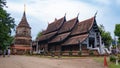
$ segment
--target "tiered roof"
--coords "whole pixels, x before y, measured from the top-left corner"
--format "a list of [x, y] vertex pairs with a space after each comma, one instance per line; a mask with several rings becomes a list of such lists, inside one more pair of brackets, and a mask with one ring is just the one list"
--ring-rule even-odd
[[42, 41], [50, 39], [52, 37], [57, 34], [57, 32], [63, 24], [64, 22], [65, 20], [66, 22], [65, 16], [61, 18], [57, 20], [57, 19], [53, 22], [48, 25], [47, 30], [46, 30], [42, 32], [42, 36], [40, 38], [39, 36], [39, 41]]
[[74, 18], [70, 20], [65, 22], [61, 28], [58, 33], [62, 33], [66, 32], [71, 31], [73, 27], [74, 27], [78, 20], [78, 17], [77, 17], [75, 18]]
[[[52, 39], [47, 42], [52, 43], [53, 43], [61, 42], [62, 45], [74, 45], [82, 42], [88, 37], [89, 33], [89, 32], [93, 26], [95, 21], [95, 17], [90, 18], [86, 20], [82, 21], [78, 23], [78, 17], [76, 17], [68, 21], [64, 22], [65, 20], [65, 18], [62, 18], [58, 20], [55, 20], [53, 23], [49, 24], [47, 30], [43, 32], [43, 37], [42, 35], [39, 39], [39, 41], [48, 39], [52, 37], [53, 37]], [[65, 41], [63, 42], [60, 41]]]
[[88, 32], [91, 28], [94, 22], [94, 17], [91, 18], [78, 23], [74, 29], [73, 30], [71, 34], [72, 35], [82, 34]]
[[54, 39], [49, 42], [49, 43], [53, 43], [62, 41], [69, 36], [70, 32], [66, 33], [64, 33], [56, 36]]
[[47, 34], [43, 35], [39, 38], [39, 41], [42, 41], [47, 40], [54, 36], [57, 32], [57, 31]]
[[88, 36], [88, 34], [82, 34], [84, 35], [80, 35], [69, 38], [67, 41], [62, 44], [63, 45], [73, 45], [78, 44], [85, 40]]
[[57, 20], [57, 19], [53, 22], [49, 24], [46, 31], [45, 30], [45, 34], [56, 31], [56, 30], [60, 29], [60, 28], [64, 22], [65, 21], [65, 17], [63, 17], [61, 18]]
[[87, 38], [89, 34], [88, 34], [93, 25], [94, 21], [95, 21], [95, 17], [91, 17], [93, 18], [90, 18], [81, 22], [78, 23], [75, 27], [71, 33], [71, 37], [62, 44], [63, 45], [73, 45], [78, 44], [82, 42], [86, 39], [87, 39]]
[[50, 43], [63, 41], [65, 39], [70, 35], [71, 31], [78, 21], [78, 17], [77, 17], [75, 18], [74, 18], [70, 20], [65, 22], [58, 32], [58, 34], [54, 39], [49, 42]]
[[[16, 33], [19, 29], [18, 28], [25, 28], [23, 27], [30, 29], [31, 29], [31, 28], [27, 21], [25, 10], [24, 10], [22, 18], [19, 24], [18, 24], [17, 28]], [[31, 38], [31, 37], [30, 33], [29, 35], [25, 35], [24, 33], [19, 33], [18, 35], [18, 33], [14, 36], [17, 37], [22, 37]], [[28, 31], [27, 30], [23, 30], [23, 32], [27, 33]]]

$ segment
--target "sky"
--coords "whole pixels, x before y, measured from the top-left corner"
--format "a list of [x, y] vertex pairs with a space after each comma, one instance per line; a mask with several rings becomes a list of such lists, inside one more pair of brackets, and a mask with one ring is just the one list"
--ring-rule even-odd
[[[16, 19], [15, 20], [16, 26], [19, 23], [22, 17], [24, 9], [24, 3], [26, 6], [26, 14], [27, 20], [32, 29], [31, 30], [32, 39], [34, 40], [39, 32], [46, 29], [49, 23], [52, 23], [56, 17], [58, 19], [62, 17], [66, 14], [66, 19], [69, 20], [76, 17], [78, 14], [79, 12], [79, 21], [82, 21], [89, 18], [93, 17], [97, 11], [96, 20], [98, 25], [103, 24], [103, 25], [105, 28], [105, 30], [110, 32], [112, 37], [114, 38], [114, 34], [115, 24], [120, 24], [120, 0], [7, 0], [7, 6], [9, 7], [5, 9], [11, 14], [11, 16]], [[13, 32], [12, 35], [15, 35], [15, 32]]]

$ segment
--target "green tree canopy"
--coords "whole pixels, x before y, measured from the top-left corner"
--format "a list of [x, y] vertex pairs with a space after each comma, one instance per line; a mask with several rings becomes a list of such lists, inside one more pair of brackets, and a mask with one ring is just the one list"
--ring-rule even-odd
[[111, 38], [110, 32], [105, 31], [105, 29], [103, 25], [100, 25], [99, 28], [101, 34], [102, 40], [106, 47], [109, 47], [112, 41], [112, 36]]
[[120, 44], [120, 24], [116, 24], [115, 27], [114, 33], [116, 37], [117, 35], [118, 37], [118, 41]]
[[41, 35], [42, 37], [42, 32], [40, 31], [37, 35], [36, 39], [38, 39]]
[[6, 0], [0, 0], [0, 47], [1, 45], [2, 49], [5, 49], [7, 45], [10, 45], [11, 33], [12, 29], [14, 29], [15, 25], [14, 20], [15, 19], [11, 17], [9, 13], [8, 14], [6, 10], [4, 10], [4, 6], [6, 9]]
[[6, 6], [6, 0], [0, 0], [0, 7], [2, 7]]

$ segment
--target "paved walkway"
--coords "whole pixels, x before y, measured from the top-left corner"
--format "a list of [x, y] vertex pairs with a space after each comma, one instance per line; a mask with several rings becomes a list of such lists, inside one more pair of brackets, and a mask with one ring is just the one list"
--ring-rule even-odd
[[93, 60], [93, 59], [88, 58], [84, 58], [80, 59], [82, 58], [78, 59], [61, 59], [47, 58], [40, 58], [36, 57], [22, 56], [13, 56], [7, 57], [7, 55], [4, 59], [1, 55], [0, 60], [0, 68], [104, 68], [103, 65], [103, 64], [98, 63]]

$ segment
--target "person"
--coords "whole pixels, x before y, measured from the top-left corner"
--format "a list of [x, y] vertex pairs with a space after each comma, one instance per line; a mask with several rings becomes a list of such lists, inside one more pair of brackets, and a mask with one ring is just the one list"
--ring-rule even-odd
[[5, 57], [6, 53], [6, 49], [4, 49], [3, 53], [3, 57]]
[[10, 52], [11, 52], [9, 47], [8, 50], [8, 58], [10, 56]]

